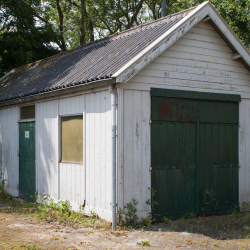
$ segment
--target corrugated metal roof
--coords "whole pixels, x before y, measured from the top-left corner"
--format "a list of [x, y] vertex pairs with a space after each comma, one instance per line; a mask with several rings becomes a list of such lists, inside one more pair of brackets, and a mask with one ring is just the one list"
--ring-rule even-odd
[[111, 76], [151, 43], [171, 28], [191, 11], [187, 10], [157, 20], [153, 22], [130, 29], [79, 47], [75, 49], [61, 53], [55, 56], [41, 60], [31, 64], [16, 69], [0, 82], [0, 102], [20, 98], [27, 96], [58, 89], [65, 88], [98, 80], [111, 78]]

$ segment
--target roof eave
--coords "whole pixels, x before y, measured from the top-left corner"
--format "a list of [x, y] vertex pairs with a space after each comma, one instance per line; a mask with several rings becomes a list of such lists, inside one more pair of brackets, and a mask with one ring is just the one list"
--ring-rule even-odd
[[52, 97], [56, 97], [62, 95], [75, 93], [81, 91], [97, 88], [102, 87], [109, 86], [110, 84], [114, 84], [116, 83], [115, 79], [106, 79], [94, 81], [87, 83], [74, 86], [73, 86], [66, 88], [39, 93], [40, 94], [31, 95], [21, 98], [14, 99], [6, 101], [0, 102], [0, 108], [3, 107], [25, 103], [48, 98]]
[[213, 24], [221, 34], [224, 39], [230, 46], [233, 52], [238, 52], [241, 56], [241, 60], [250, 71], [250, 53], [237, 36], [214, 7], [209, 1], [207, 1], [198, 6], [193, 10], [179, 22], [166, 32], [154, 42], [151, 44], [114, 74], [113, 74], [112, 78], [116, 78], [116, 82], [121, 82], [125, 83], [128, 81], [142, 69], [179, 39], [198, 23], [206, 17], [210, 16], [209, 22]]

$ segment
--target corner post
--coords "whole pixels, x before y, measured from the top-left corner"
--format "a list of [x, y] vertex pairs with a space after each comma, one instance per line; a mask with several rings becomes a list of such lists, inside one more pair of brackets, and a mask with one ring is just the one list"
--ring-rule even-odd
[[109, 91], [111, 94], [111, 103], [112, 123], [112, 128], [111, 126], [112, 134], [112, 230], [115, 230], [116, 224], [116, 104], [116, 99], [117, 93], [115, 87], [114, 89], [114, 85], [110, 84], [109, 87]]

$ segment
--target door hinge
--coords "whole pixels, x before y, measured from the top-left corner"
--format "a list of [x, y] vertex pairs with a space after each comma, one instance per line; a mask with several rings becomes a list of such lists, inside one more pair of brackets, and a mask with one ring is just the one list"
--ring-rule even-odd
[[149, 167], [149, 171], [153, 171], [152, 170], [151, 164]]
[[150, 118], [149, 123], [150, 124], [152, 124], [152, 120]]

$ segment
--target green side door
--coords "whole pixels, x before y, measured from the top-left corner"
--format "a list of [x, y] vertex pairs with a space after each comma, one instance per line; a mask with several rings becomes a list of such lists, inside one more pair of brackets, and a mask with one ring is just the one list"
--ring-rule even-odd
[[25, 122], [23, 123], [19, 123], [19, 196], [24, 199], [28, 201], [32, 201], [36, 191], [35, 174], [35, 122]]
[[151, 108], [151, 115], [152, 119], [151, 130], [151, 185], [156, 197], [151, 197], [159, 204], [154, 207], [153, 214], [154, 218], [159, 221], [163, 217], [174, 219], [202, 214], [210, 214], [214, 213], [223, 214], [228, 213], [238, 205], [239, 197], [238, 186], [238, 140], [239, 108], [238, 97], [227, 95], [210, 94], [209, 96], [203, 95], [198, 92], [186, 93], [189, 91], [173, 91], [163, 90], [159, 93], [159, 89], [151, 92], [152, 97]]

